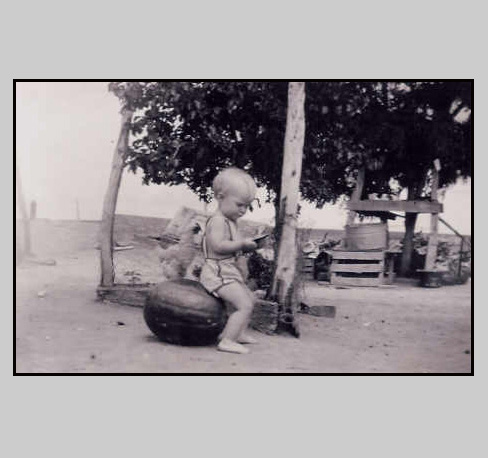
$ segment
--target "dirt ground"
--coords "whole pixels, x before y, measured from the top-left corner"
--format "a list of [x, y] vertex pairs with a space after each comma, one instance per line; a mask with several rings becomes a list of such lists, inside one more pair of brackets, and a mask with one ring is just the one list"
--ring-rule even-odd
[[[159, 342], [151, 333], [144, 322], [141, 309], [96, 301], [96, 288], [99, 278], [99, 252], [92, 248], [56, 256], [56, 265], [50, 266], [25, 263], [16, 268], [16, 373], [334, 373], [471, 373], [471, 284], [430, 289], [418, 287], [414, 282], [397, 282], [393, 287], [339, 289], [309, 281], [305, 286], [305, 302], [309, 305], [335, 305], [337, 310], [335, 319], [298, 314], [301, 335], [299, 339], [286, 335], [271, 336], [252, 332], [260, 340], [249, 355], [235, 355], [218, 352], [212, 347], [179, 347]], [[158, 278], [156, 253], [137, 246], [136, 249], [115, 254], [119, 273], [136, 267], [147, 281]]]

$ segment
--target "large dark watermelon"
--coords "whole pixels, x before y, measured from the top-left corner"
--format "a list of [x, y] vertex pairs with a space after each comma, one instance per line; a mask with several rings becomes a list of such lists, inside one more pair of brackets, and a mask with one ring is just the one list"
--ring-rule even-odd
[[209, 345], [215, 343], [225, 324], [226, 316], [222, 302], [208, 293], [199, 282], [183, 279], [164, 282], [156, 286], [150, 293], [146, 301], [144, 309], [144, 318], [151, 331], [162, 341], [180, 345]]

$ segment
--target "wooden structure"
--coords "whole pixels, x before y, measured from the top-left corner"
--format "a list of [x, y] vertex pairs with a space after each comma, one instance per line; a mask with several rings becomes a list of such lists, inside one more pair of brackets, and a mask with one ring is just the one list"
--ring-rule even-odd
[[350, 251], [334, 250], [331, 267], [331, 282], [333, 285], [350, 286], [379, 286], [383, 281], [384, 263], [385, 255], [384, 251]]
[[347, 206], [348, 210], [360, 213], [367, 212], [381, 213], [388, 212], [422, 213], [427, 213], [436, 214], [443, 211], [443, 205], [436, 201], [405, 201], [365, 200], [355, 202], [351, 200]]
[[[438, 211], [431, 211], [431, 218], [430, 233], [425, 266], [425, 271], [433, 271], [437, 255], [438, 237], [438, 232], [439, 214], [442, 210]], [[437, 196], [439, 177], [440, 163], [437, 159], [434, 163], [431, 190], [431, 197], [432, 203], [437, 203]]]
[[[430, 200], [404, 201], [376, 200], [361, 200], [365, 179], [365, 168], [359, 170], [355, 189], [350, 201], [347, 205], [349, 212], [347, 220], [347, 227], [353, 226], [356, 215], [374, 216], [380, 218], [385, 224], [388, 219], [393, 219], [397, 216], [393, 212], [416, 213], [431, 213], [431, 219], [430, 234], [424, 272], [429, 272], [434, 270], [437, 250], [439, 214], [443, 211], [443, 205], [437, 201], [437, 195], [439, 176], [439, 172], [441, 168], [439, 160], [435, 160], [432, 175], [431, 196]], [[335, 250], [333, 254], [331, 283], [337, 285], [362, 286], [378, 286], [383, 283], [388, 245], [382, 250], [371, 251], [347, 250]], [[393, 274], [392, 263], [390, 259], [388, 273], [388, 283], [392, 282]]]
[[301, 273], [304, 277], [308, 279], [312, 279], [314, 275], [314, 272], [315, 258], [307, 257], [303, 257], [301, 269]]

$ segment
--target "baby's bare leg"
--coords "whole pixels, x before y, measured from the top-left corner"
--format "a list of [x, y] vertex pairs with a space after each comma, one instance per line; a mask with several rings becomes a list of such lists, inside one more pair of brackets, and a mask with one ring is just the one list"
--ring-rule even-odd
[[238, 343], [239, 337], [244, 327], [248, 326], [254, 304], [244, 286], [236, 281], [223, 287], [218, 290], [219, 296], [226, 302], [236, 309], [229, 317], [221, 336], [222, 338], [218, 347], [220, 350], [238, 353], [248, 353], [247, 349]]
[[[248, 332], [249, 325], [251, 320], [252, 311], [251, 309], [251, 313], [246, 321], [243, 323], [237, 339], [239, 343], [248, 344], [254, 344], [258, 341], [252, 337]], [[245, 290], [249, 297], [252, 303], [254, 308], [255, 301], [256, 299], [253, 292], [245, 285], [243, 285], [243, 289]]]

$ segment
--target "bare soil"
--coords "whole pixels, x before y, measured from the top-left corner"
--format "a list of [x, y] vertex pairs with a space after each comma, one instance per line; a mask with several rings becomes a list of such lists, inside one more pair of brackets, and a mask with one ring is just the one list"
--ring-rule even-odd
[[[69, 243], [70, 237], [63, 238], [64, 248], [55, 243], [56, 231], [46, 231], [43, 237], [50, 241], [43, 244], [37, 239], [39, 259], [54, 258], [57, 265], [42, 265], [26, 261], [16, 268], [16, 373], [346, 373], [471, 373], [471, 285], [449, 286], [434, 289], [422, 288], [412, 281], [398, 281], [392, 287], [339, 289], [326, 284], [307, 282], [304, 288], [304, 301], [309, 305], [334, 305], [337, 311], [335, 318], [317, 317], [298, 313], [301, 335], [299, 339], [286, 335], [266, 335], [254, 332], [260, 343], [252, 346], [250, 355], [235, 355], [218, 352], [214, 347], [180, 347], [159, 342], [151, 333], [143, 320], [142, 309], [96, 301], [96, 289], [99, 279], [99, 253], [93, 246], [97, 234], [91, 228], [87, 241], [80, 234], [79, 225], [74, 225], [81, 243]], [[116, 253], [117, 281], [124, 281], [124, 272], [135, 270], [141, 273], [142, 281], [157, 281], [160, 276], [157, 255], [152, 246], [135, 242], [135, 249]]]

